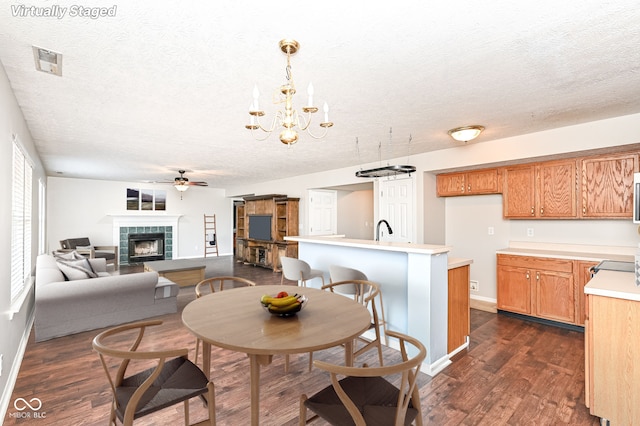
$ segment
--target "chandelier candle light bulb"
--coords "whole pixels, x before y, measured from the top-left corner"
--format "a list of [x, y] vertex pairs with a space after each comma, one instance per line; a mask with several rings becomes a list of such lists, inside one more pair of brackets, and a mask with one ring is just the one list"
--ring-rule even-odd
[[314, 88], [311, 82], [310, 82], [307, 89], [308, 95], [308, 107], [313, 107], [313, 102]]
[[284, 110], [277, 111], [270, 126], [266, 127], [261, 124], [260, 117], [264, 116], [265, 112], [259, 109], [259, 91], [256, 84], [253, 90], [253, 100], [249, 112], [251, 119], [250, 124], [244, 126], [252, 132], [259, 129], [266, 133], [266, 137], [258, 140], [265, 140], [278, 127], [283, 127], [279, 135], [282, 143], [289, 145], [296, 143], [299, 138], [297, 127], [301, 131], [305, 131], [312, 137], [316, 139], [322, 138], [327, 134], [328, 128], [334, 125], [328, 119], [328, 104], [324, 102], [324, 121], [318, 124], [324, 129], [322, 135], [314, 135], [309, 128], [312, 120], [312, 114], [317, 112], [318, 108], [313, 106], [314, 87], [310, 82], [307, 89], [308, 99], [308, 105], [301, 108], [303, 115], [298, 113], [293, 107], [293, 96], [296, 92], [290, 65], [290, 57], [299, 50], [299, 43], [291, 39], [285, 39], [280, 41], [279, 45], [282, 52], [287, 55], [286, 78], [288, 82], [280, 87], [279, 94], [273, 103], [284, 104]]

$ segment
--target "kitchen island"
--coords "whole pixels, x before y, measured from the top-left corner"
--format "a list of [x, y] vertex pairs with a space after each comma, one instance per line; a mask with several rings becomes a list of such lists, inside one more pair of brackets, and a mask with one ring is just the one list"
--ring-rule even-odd
[[[310, 264], [312, 268], [325, 271], [325, 281], [329, 282], [329, 266], [338, 265], [357, 269], [366, 274], [368, 278], [382, 287], [387, 328], [409, 334], [419, 339], [427, 348], [427, 357], [424, 361], [422, 371], [433, 376], [451, 363], [447, 351], [448, 297], [448, 257], [449, 247], [440, 245], [417, 244], [364, 240], [335, 237], [295, 236], [284, 239], [298, 242], [298, 257]], [[320, 287], [318, 280], [307, 281], [307, 286]], [[471, 261], [460, 261], [456, 266], [468, 265]], [[389, 342], [392, 347], [397, 342]]]
[[635, 273], [609, 270], [600, 270], [586, 286], [584, 292], [587, 296], [587, 318], [585, 326], [585, 402], [591, 414], [607, 420], [612, 424], [640, 424], [640, 406], [637, 401], [640, 396], [640, 367], [637, 361], [640, 357], [640, 345], [637, 338], [640, 333], [640, 287], [635, 285]]

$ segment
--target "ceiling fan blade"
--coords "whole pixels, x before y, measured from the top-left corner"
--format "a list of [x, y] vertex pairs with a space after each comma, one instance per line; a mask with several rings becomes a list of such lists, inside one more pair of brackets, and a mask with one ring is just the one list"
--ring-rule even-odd
[[196, 186], [208, 186], [208, 183], [206, 182], [189, 182], [189, 185]]

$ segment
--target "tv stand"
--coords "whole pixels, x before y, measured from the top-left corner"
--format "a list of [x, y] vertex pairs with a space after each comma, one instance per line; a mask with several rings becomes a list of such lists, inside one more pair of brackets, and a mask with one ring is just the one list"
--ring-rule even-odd
[[[236, 202], [236, 261], [272, 269], [275, 272], [279, 272], [281, 268], [280, 256], [297, 257], [297, 242], [285, 241], [284, 236], [298, 236], [299, 212], [299, 198], [293, 198], [278, 194], [244, 197], [242, 202]], [[272, 215], [271, 231], [272, 241], [266, 241], [249, 238], [249, 215]]]

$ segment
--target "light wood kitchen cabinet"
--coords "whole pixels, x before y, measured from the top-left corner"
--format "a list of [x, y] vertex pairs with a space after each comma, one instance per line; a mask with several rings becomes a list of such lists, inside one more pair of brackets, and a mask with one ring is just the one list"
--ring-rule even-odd
[[465, 344], [470, 333], [470, 265], [466, 265], [455, 268], [448, 269], [448, 328], [447, 353], [450, 353]]
[[572, 324], [576, 323], [576, 299], [572, 260], [497, 254], [497, 307], [501, 310]]
[[585, 325], [587, 307], [585, 294], [584, 293], [584, 286], [588, 283], [591, 278], [591, 268], [597, 265], [600, 262], [586, 261], [576, 261], [576, 299], [578, 302], [577, 313], [577, 325]]
[[437, 195], [441, 197], [451, 196], [490, 194], [501, 193], [500, 182], [500, 177], [498, 169], [484, 169], [465, 172], [440, 174], [436, 176]]
[[626, 153], [625, 154], [598, 156], [581, 159], [581, 205], [581, 218], [631, 218], [633, 210], [633, 174], [639, 170], [639, 153]]
[[576, 197], [578, 185], [576, 166], [576, 160], [564, 160], [530, 164], [525, 166], [505, 167], [504, 172], [503, 203], [503, 217], [516, 219], [547, 218], [551, 219], [564, 218], [577, 218], [577, 206]]
[[640, 357], [640, 346], [636, 337], [640, 335], [640, 302], [636, 301], [588, 294], [587, 299], [589, 313], [585, 329], [585, 402], [591, 414], [609, 420], [611, 425], [640, 425], [640, 405], [638, 401], [640, 394], [640, 367], [637, 361]]

